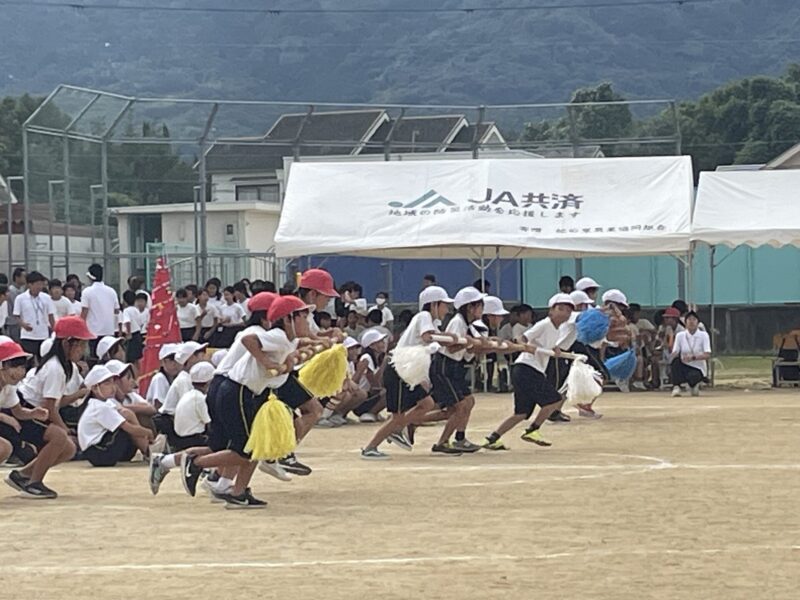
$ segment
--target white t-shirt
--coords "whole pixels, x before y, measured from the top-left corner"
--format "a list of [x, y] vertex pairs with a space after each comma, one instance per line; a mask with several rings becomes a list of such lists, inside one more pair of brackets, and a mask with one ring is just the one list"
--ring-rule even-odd
[[139, 311], [137, 307], [132, 306], [124, 309], [122, 316], [122, 324], [125, 325], [130, 322], [131, 328], [130, 333], [145, 333], [148, 325], [150, 316], [149, 311], [146, 307], [144, 311]]
[[183, 307], [176, 303], [176, 310], [180, 329], [189, 328], [196, 328], [196, 320], [200, 315], [200, 311], [197, 306], [197, 305], [189, 303], [184, 306]]
[[21, 339], [39, 340], [43, 340], [49, 337], [50, 331], [49, 315], [55, 314], [52, 300], [47, 296], [40, 292], [36, 297], [32, 296], [28, 290], [16, 297], [13, 314], [32, 327], [33, 329], [29, 331], [22, 329], [20, 335]]
[[[469, 328], [462, 315], [458, 312], [449, 322], [445, 332], [448, 333], [457, 335], [459, 338], [463, 338], [467, 336], [469, 332]], [[465, 348], [456, 352], [450, 351], [444, 346], [441, 351], [444, 355], [456, 361], [470, 360], [475, 356], [472, 354], [468, 354]]]
[[523, 336], [525, 332], [532, 327], [521, 323], [517, 323], [511, 327], [511, 340], [517, 342], [523, 342]]
[[82, 312], [82, 307], [80, 301], [70, 301], [70, 311], [69, 316], [80, 316]]
[[44, 398], [54, 398], [59, 401], [67, 392], [67, 379], [63, 368], [58, 358], [54, 356], [47, 361], [38, 371], [32, 370], [21, 383], [19, 389], [26, 401], [30, 404], [37, 407], [42, 406]]
[[205, 394], [198, 389], [192, 389], [180, 398], [175, 410], [174, 423], [174, 429], [176, 434], [182, 437], [203, 433], [207, 424], [211, 422], [207, 406]]
[[377, 309], [381, 310], [382, 318], [381, 325], [385, 327], [389, 322], [394, 322], [394, 316], [392, 310], [387, 306], [380, 306], [376, 305], [369, 308], [369, 313]]
[[501, 326], [498, 332], [498, 337], [503, 340], [510, 341], [513, 339], [512, 326], [510, 322], [508, 322]]
[[[373, 374], [377, 372], [378, 368], [375, 364], [371, 355], [364, 353], [359, 359], [359, 363], [365, 363], [367, 371]], [[372, 387], [365, 373], [357, 384], [360, 389], [368, 392]]]
[[[269, 376], [266, 369], [255, 358], [251, 353], [247, 352], [235, 364], [228, 374], [229, 379], [247, 387], [255, 394], [261, 394], [267, 387], [275, 389], [283, 385], [289, 377], [288, 373], [273, 377]], [[289, 355], [297, 349], [297, 340], [290, 341], [282, 329], [272, 329], [268, 331], [263, 330], [257, 334], [262, 349], [272, 361], [279, 364], [284, 362]]]
[[146, 395], [146, 399], [148, 403], [154, 406], [157, 401], [163, 404], [170, 387], [170, 383], [164, 373], [158, 372], [152, 379], [148, 387]]
[[543, 374], [545, 373], [550, 359], [549, 355], [540, 351], [541, 349], [550, 350], [558, 346], [563, 349], [567, 348], [563, 330], [555, 326], [549, 317], [548, 317], [537, 322], [521, 336], [525, 342], [537, 347], [537, 352], [533, 354], [526, 352], [522, 352], [514, 363], [517, 364], [524, 364], [534, 368]]
[[102, 282], [95, 282], [83, 290], [81, 297], [82, 308], [88, 308], [86, 319], [87, 325], [92, 334], [98, 337], [114, 335], [117, 327], [117, 319], [116, 315], [120, 307], [116, 292]]
[[[698, 355], [711, 352], [710, 338], [707, 332], [698, 329], [693, 335], [688, 330], [680, 331], [675, 337], [673, 348], [673, 354], [677, 354], [680, 358], [683, 354]], [[707, 360], [697, 360], [689, 362], [684, 362], [681, 357], [682, 362], [701, 371], [704, 377], [707, 375]]]
[[[219, 307], [220, 319], [222, 320], [222, 324], [226, 326], [234, 326], [243, 324], [246, 314], [244, 309], [241, 304], [235, 303], [229, 305], [224, 303]], [[224, 322], [227, 318], [228, 322]]]
[[191, 381], [191, 377], [187, 371], [181, 371], [175, 378], [169, 388], [162, 402], [162, 406], [159, 410], [160, 413], [165, 414], [174, 415], [177, 404], [180, 399], [184, 394], [193, 389], [193, 385]]
[[68, 298], [63, 296], [57, 300], [54, 300], [51, 298], [54, 308], [56, 320], [60, 319], [64, 317], [73, 315], [72, 308], [72, 304]]
[[248, 335], [257, 334], [260, 332], [265, 332], [264, 328], [259, 325], [253, 325], [246, 328], [237, 334], [231, 346], [225, 356], [215, 370], [215, 375], [222, 375], [227, 376], [230, 371], [239, 360], [248, 353], [242, 342], [242, 338]]
[[219, 312], [218, 307], [213, 304], [209, 301], [205, 308], [197, 305], [199, 311], [202, 317], [201, 322], [201, 327], [206, 329], [214, 326], [215, 320], [219, 318]]
[[314, 319], [314, 311], [310, 310], [307, 318], [309, 330], [310, 335], [313, 337], [318, 335], [321, 330]]
[[118, 412], [116, 400], [111, 399], [104, 401], [91, 397], [79, 421], [77, 429], [79, 447], [84, 450], [100, 442], [107, 431], [115, 431], [125, 422], [125, 418]]
[[132, 391], [124, 398], [122, 404], [123, 406], [138, 405], [145, 405], [149, 404], [147, 400], [141, 396], [138, 392]]
[[9, 409], [19, 404], [19, 398], [17, 394], [17, 385], [5, 385], [0, 391], [0, 409]]
[[398, 341], [397, 347], [426, 345], [421, 336], [425, 333], [434, 333], [438, 331], [433, 321], [431, 313], [427, 311], [421, 311], [414, 316]]
[[8, 311], [9, 303], [5, 300], [0, 306], [0, 328], [4, 327], [6, 323], [8, 316]]

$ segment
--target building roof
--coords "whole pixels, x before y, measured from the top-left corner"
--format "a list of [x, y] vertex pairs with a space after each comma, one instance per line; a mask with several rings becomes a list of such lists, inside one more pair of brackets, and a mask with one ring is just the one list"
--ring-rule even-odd
[[[241, 143], [235, 143], [217, 142], [210, 147], [206, 154], [206, 168], [208, 173], [235, 172], [260, 172], [277, 170], [282, 168], [284, 156], [291, 156], [293, 152], [292, 146], [280, 145], [257, 145], [252, 143], [246, 144], [244, 138]], [[264, 138], [259, 138], [260, 142]]]
[[16, 197], [7, 181], [0, 175], [0, 204], [5, 205], [10, 203], [14, 204], [18, 203], [18, 199]]
[[[492, 145], [493, 148], [498, 149], [507, 148], [505, 140], [497, 127], [495, 122], [489, 122], [481, 123], [478, 127], [478, 133], [477, 140], [479, 145], [487, 144], [488, 140], [493, 134], [503, 142], [499, 145]], [[453, 151], [469, 149], [475, 136], [476, 124], [471, 124], [462, 128], [454, 138], [451, 146], [446, 150]]]
[[[215, 201], [206, 203], [206, 212], [231, 212], [254, 211], [280, 214], [280, 205], [276, 203], [259, 201], [241, 201], [229, 202]], [[161, 204], [137, 206], [115, 207], [109, 210], [114, 214], [125, 215], [179, 213], [194, 213], [194, 203], [175, 203], [173, 204]]]
[[605, 156], [600, 145], [580, 146], [574, 149], [572, 145], [565, 145], [561, 146], [534, 146], [529, 149], [545, 158], [601, 158]]
[[[397, 123], [392, 137], [391, 146], [393, 152], [443, 152], [462, 129], [469, 125], [465, 115], [455, 115], [439, 115], [404, 117]], [[383, 151], [382, 145], [386, 140], [396, 120], [387, 120], [378, 129], [370, 140], [371, 146], [365, 149], [365, 153], [378, 153]]]
[[787, 150], [762, 167], [765, 170], [788, 169], [800, 169], [800, 142]]

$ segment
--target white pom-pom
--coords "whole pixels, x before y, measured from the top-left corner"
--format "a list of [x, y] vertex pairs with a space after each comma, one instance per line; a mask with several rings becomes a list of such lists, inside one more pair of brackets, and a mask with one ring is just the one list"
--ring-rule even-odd
[[422, 383], [428, 381], [431, 361], [431, 354], [426, 346], [408, 346], [395, 348], [390, 359], [390, 363], [404, 382], [412, 389]]
[[565, 392], [568, 402], [574, 404], [591, 402], [602, 393], [602, 387], [598, 380], [602, 380], [600, 374], [583, 360], [575, 360], [572, 365], [566, 380], [560, 391]]

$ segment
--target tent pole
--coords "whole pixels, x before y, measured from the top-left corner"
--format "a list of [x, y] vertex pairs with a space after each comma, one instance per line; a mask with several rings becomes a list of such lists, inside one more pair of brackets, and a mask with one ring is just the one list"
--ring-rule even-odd
[[710, 375], [711, 385], [713, 386], [715, 382], [715, 364], [713, 356], [716, 351], [716, 326], [715, 303], [715, 267], [714, 260], [716, 247], [712, 245], [709, 252], [710, 278], [710, 332], [712, 356], [710, 366]]

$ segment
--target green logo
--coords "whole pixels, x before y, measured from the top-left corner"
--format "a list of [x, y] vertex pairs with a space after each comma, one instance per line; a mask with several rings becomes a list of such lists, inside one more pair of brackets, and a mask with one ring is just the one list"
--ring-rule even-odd
[[455, 206], [455, 203], [451, 201], [434, 190], [430, 190], [411, 202], [406, 204], [400, 201], [392, 201], [388, 203], [390, 207], [410, 209], [415, 208], [429, 209], [439, 205], [446, 206]]

